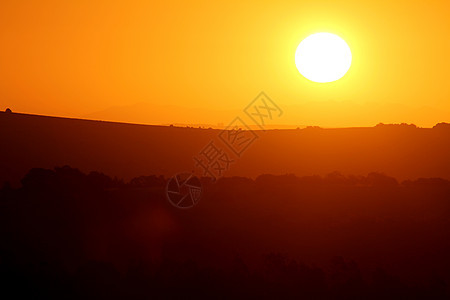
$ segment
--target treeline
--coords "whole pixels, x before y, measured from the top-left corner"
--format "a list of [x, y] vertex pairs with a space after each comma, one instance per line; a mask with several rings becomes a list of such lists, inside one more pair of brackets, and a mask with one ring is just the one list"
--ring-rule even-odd
[[[35, 168], [30, 170], [21, 181], [22, 189], [28, 190], [39, 189], [66, 189], [71, 190], [75, 188], [87, 188], [99, 190], [103, 189], [120, 188], [137, 188], [164, 187], [168, 179], [161, 175], [152, 175], [136, 177], [127, 182], [116, 177], [111, 177], [103, 173], [94, 171], [86, 174], [77, 169], [66, 166], [49, 169]], [[266, 174], [259, 175], [254, 179], [243, 177], [223, 177], [217, 180], [217, 184], [240, 184], [245, 183], [250, 184], [254, 183], [261, 186], [285, 184], [310, 185], [337, 185], [374, 186], [416, 186], [431, 185], [450, 186], [450, 181], [442, 178], [421, 178], [414, 180], [406, 180], [400, 182], [396, 179], [381, 173], [374, 172], [370, 173], [366, 176], [358, 175], [344, 175], [336, 171], [323, 176], [305, 176], [299, 177], [293, 174], [278, 175]], [[10, 185], [6, 182], [0, 191], [5, 192], [11, 190]], [[202, 177], [201, 181], [207, 185], [214, 182], [207, 177]]]
[[450, 181], [437, 178], [403, 181], [378, 173], [371, 173], [366, 176], [345, 176], [337, 172], [325, 176], [261, 175], [254, 179], [239, 177], [222, 178], [215, 183], [202, 177], [203, 195], [198, 205], [189, 210], [179, 210], [169, 205], [165, 195], [166, 178], [159, 176], [141, 176], [127, 182], [96, 172], [86, 174], [68, 166], [51, 170], [33, 169], [22, 179], [22, 187], [14, 189], [6, 185], [0, 191], [0, 281], [2, 293], [13, 298], [57, 298], [178, 299], [182, 298], [249, 299], [445, 299], [449, 298], [450, 262]]

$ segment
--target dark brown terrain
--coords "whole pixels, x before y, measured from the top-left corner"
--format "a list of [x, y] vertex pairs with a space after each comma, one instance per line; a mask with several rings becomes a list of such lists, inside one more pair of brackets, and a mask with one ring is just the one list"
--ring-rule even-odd
[[[99, 171], [126, 179], [145, 174], [156, 174], [171, 176], [178, 172], [194, 170], [193, 158], [205, 146], [219, 134], [221, 130], [141, 125], [51, 117], [1, 112], [0, 117], [0, 182], [9, 181], [15, 185], [33, 167], [51, 168], [65, 165], [76, 166], [83, 171]], [[379, 172], [387, 174], [400, 180], [437, 177], [450, 179], [450, 126], [442, 122], [433, 128], [417, 128], [412, 125], [380, 125], [370, 128], [354, 128], [332, 129], [311, 128], [292, 130], [272, 130], [257, 132], [259, 137], [235, 163], [231, 165], [225, 176], [244, 176], [254, 178], [262, 173], [283, 174], [292, 173], [299, 176], [312, 175], [323, 175], [336, 171], [346, 174], [366, 175], [370, 172]]]
[[450, 295], [450, 158], [450, 126], [442, 122], [431, 129], [417, 128], [413, 125], [378, 125], [372, 128], [273, 130], [257, 133], [259, 137], [231, 167], [216, 183], [205, 177], [201, 178], [203, 190], [199, 205], [187, 210], [176, 209], [167, 201], [165, 191], [168, 177], [180, 171], [191, 171], [194, 167], [193, 157], [212, 140], [216, 141], [220, 130], [139, 125], [49, 117], [0, 112], [0, 165], [2, 184], [0, 188], [0, 296], [5, 299], [203, 299], [448, 299]]

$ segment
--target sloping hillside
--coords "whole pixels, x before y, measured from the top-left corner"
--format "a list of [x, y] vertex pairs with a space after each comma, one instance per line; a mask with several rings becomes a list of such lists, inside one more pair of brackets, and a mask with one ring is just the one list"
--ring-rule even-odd
[[[55, 166], [69, 165], [87, 172], [93, 170], [128, 179], [135, 176], [153, 174], [170, 176], [177, 172], [194, 170], [195, 163], [193, 157], [212, 140], [223, 149], [227, 149], [217, 137], [221, 130], [141, 125], [51, 117], [1, 112], [0, 117], [0, 179], [17, 183], [30, 168], [37, 167], [51, 168]], [[226, 175], [256, 176], [265, 173], [277, 174], [294, 173], [298, 175], [321, 175], [336, 171], [346, 174], [366, 174], [373, 171], [382, 172], [400, 179], [412, 179], [420, 177], [439, 177], [450, 179], [450, 129], [445, 124], [431, 129], [424, 129], [403, 125], [385, 125], [371, 128], [324, 129], [314, 128], [291, 130], [269, 130], [265, 132], [257, 132], [258, 137], [239, 158], [229, 153], [233, 161]]]

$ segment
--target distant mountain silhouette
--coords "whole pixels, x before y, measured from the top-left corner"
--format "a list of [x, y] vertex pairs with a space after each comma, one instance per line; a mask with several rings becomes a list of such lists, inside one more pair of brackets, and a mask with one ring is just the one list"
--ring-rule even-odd
[[174, 105], [164, 105], [145, 102], [141, 102], [130, 105], [122, 106], [114, 106], [104, 110], [91, 113], [85, 115], [82, 117], [89, 119], [137, 123], [144, 124], [151, 124], [156, 125], [167, 124], [167, 116], [171, 116], [171, 123], [186, 124], [193, 124], [192, 120], [204, 120], [203, 124], [209, 124], [216, 125], [219, 121], [216, 120], [228, 120], [233, 118], [239, 111], [237, 110], [223, 110], [213, 109], [206, 107], [197, 108], [193, 107], [186, 107]]
[[[63, 165], [73, 165], [86, 172], [95, 170], [127, 179], [145, 174], [153, 174], [171, 176], [175, 173], [192, 170], [194, 166], [193, 158], [206, 145], [219, 134], [222, 130], [141, 125], [51, 117], [1, 112], [0, 117], [0, 182], [9, 181], [14, 185], [33, 167], [51, 168]], [[441, 123], [432, 128], [417, 128], [412, 125], [380, 125], [370, 128], [325, 129], [312, 127], [288, 130], [271, 130], [256, 133], [260, 136], [236, 162], [230, 166], [227, 176], [240, 176], [255, 177], [263, 173], [278, 174], [292, 173], [299, 176], [310, 175], [323, 175], [335, 171], [345, 174], [366, 175], [373, 171], [387, 174], [400, 180], [424, 177], [439, 177], [450, 180], [450, 127], [446, 124]]]

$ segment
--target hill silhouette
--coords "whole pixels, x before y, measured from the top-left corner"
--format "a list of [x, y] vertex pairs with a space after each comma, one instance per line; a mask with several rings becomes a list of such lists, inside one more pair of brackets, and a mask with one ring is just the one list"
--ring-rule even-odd
[[[2, 112], [0, 116], [0, 134], [2, 143], [0, 149], [0, 182], [10, 181], [15, 186], [29, 169], [34, 167], [49, 168], [60, 165], [73, 165], [86, 172], [95, 170], [127, 179], [144, 174], [154, 174], [170, 176], [178, 172], [192, 170], [194, 165], [193, 158], [205, 145], [219, 134], [221, 130], [143, 125], [72, 119]], [[423, 177], [438, 177], [450, 180], [450, 128], [444, 122], [432, 128], [419, 128], [409, 125], [380, 125], [369, 128], [354, 128], [326, 129], [311, 127], [303, 129], [268, 130], [264, 132], [258, 132], [259, 137], [236, 163], [232, 165], [226, 175], [253, 177], [266, 173], [275, 174], [293, 173], [299, 176], [312, 175], [323, 175], [335, 171], [345, 174], [365, 175], [373, 171], [385, 173], [401, 180]]]
[[336, 172], [324, 176], [262, 175], [254, 179], [239, 177], [224, 177], [213, 183], [203, 177], [204, 196], [195, 208], [187, 211], [176, 209], [164, 197], [166, 178], [150, 175], [121, 182], [97, 171], [87, 174], [65, 165], [54, 169], [31, 169], [22, 180], [20, 188], [3, 187], [0, 191], [0, 285], [4, 295], [11, 293], [17, 298], [61, 298], [64, 294], [73, 299], [85, 298], [136, 299], [189, 299], [193, 298], [228, 299], [448, 299], [450, 274], [450, 231], [448, 225], [450, 214], [450, 181], [442, 179], [422, 179], [410, 181], [400, 181], [379, 173], [372, 173], [367, 176], [345, 176]]

